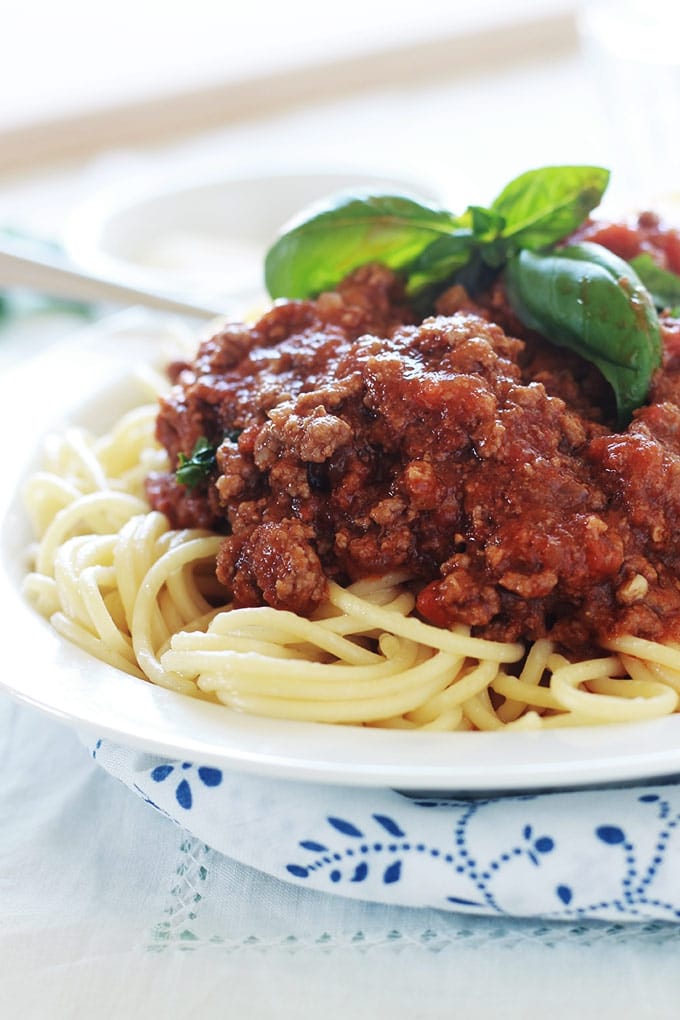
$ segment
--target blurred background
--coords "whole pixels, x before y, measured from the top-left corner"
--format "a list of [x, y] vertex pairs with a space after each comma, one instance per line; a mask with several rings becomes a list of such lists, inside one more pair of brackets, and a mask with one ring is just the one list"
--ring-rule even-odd
[[[221, 0], [121, 0], [105, 7], [80, 0], [7, 0], [0, 77], [0, 232], [53, 246], [79, 265], [140, 281], [146, 275], [174, 290], [208, 289], [229, 304], [230, 296], [248, 291], [267, 242], [295, 208], [333, 186], [360, 180], [394, 182], [460, 212], [470, 202], [484, 204], [519, 171], [550, 163], [597, 163], [614, 170], [608, 201], [617, 211], [673, 202], [679, 161], [678, 13], [674, 2], [623, 0], [427, 0], [423, 2], [352, 0], [331, 7], [300, 0], [235, 5]], [[57, 338], [100, 309], [58, 305], [1, 287], [0, 367]]]

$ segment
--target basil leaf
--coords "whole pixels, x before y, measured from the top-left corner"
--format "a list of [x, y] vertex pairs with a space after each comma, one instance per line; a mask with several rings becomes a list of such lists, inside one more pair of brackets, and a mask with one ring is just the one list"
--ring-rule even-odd
[[675, 309], [680, 303], [680, 277], [673, 273], [660, 267], [648, 253], [642, 253], [629, 262], [642, 282], [649, 291], [658, 310]]
[[506, 219], [502, 236], [513, 243], [514, 251], [524, 248], [539, 250], [565, 238], [584, 222], [589, 212], [599, 204], [609, 182], [609, 171], [603, 168], [588, 166], [555, 166], [528, 171], [510, 182], [492, 204], [491, 210]]
[[196, 442], [190, 457], [188, 459], [181, 451], [178, 456], [178, 466], [175, 473], [176, 480], [182, 485], [192, 490], [208, 480], [209, 476], [216, 467], [216, 448], [210, 444], [206, 437], [201, 436]]
[[510, 254], [512, 254], [513, 248], [504, 238], [499, 237], [494, 240], [486, 243], [480, 247], [479, 253], [481, 259], [486, 265], [492, 269], [500, 269], [505, 263]]
[[565, 237], [583, 221], [591, 209], [599, 202], [610, 178], [608, 171], [597, 167], [562, 166], [529, 171], [511, 182], [489, 208], [471, 204], [460, 217], [403, 195], [340, 195], [316, 206], [286, 228], [265, 257], [265, 281], [271, 297], [308, 298], [337, 285], [344, 276], [365, 262], [377, 261], [408, 277], [408, 291], [415, 296], [455, 275], [470, 261], [497, 271], [510, 255], [524, 247], [539, 249]]
[[412, 295], [420, 293], [427, 287], [448, 280], [465, 267], [474, 263], [476, 271], [479, 260], [492, 269], [499, 269], [507, 258], [507, 244], [500, 235], [506, 222], [501, 215], [480, 206], [469, 206], [459, 221], [470, 226], [460, 227], [449, 234], [440, 237], [428, 246], [408, 269], [407, 294]]
[[427, 246], [409, 268], [407, 291], [411, 296], [421, 292], [424, 288], [448, 279], [469, 262], [474, 246], [474, 239], [471, 229], [461, 229], [440, 237]]
[[499, 213], [481, 206], [473, 206], [468, 207], [466, 214], [466, 219], [469, 214], [474, 235], [480, 242], [493, 242], [502, 233], [506, 223], [505, 218]]
[[329, 205], [316, 206], [301, 222], [295, 223], [283, 233], [268, 252], [265, 262], [265, 282], [271, 297], [308, 298], [334, 287], [352, 270], [365, 263], [373, 261], [379, 262], [396, 271], [406, 270], [436, 238], [459, 229], [460, 221], [449, 212], [435, 208], [408, 197], [369, 194], [364, 196], [339, 196]]
[[497, 212], [480, 206], [469, 206], [464, 217], [470, 217], [474, 236], [477, 242], [477, 254], [484, 265], [492, 269], [498, 269], [502, 267], [507, 259], [509, 246], [502, 234], [506, 225], [506, 219]]
[[595, 243], [585, 243], [560, 249], [548, 254], [540, 254], [525, 250], [509, 260], [505, 272], [506, 287], [510, 302], [524, 324], [542, 334], [551, 342], [572, 349], [597, 366], [614, 390], [621, 425], [628, 421], [633, 410], [645, 401], [652, 374], [661, 362], [661, 342], [658, 318], [651, 297], [629, 264]]

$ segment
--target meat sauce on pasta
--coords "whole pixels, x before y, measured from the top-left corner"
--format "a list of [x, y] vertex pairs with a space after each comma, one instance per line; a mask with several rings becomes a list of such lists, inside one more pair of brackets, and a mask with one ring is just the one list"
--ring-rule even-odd
[[[680, 638], [680, 322], [667, 312], [660, 316], [665, 353], [648, 400], [624, 431], [617, 431], [612, 393], [595, 368], [525, 330], [509, 310], [500, 284], [473, 302], [460, 286], [446, 291], [424, 321], [409, 306], [398, 278], [384, 267], [369, 265], [354, 271], [336, 290], [313, 300], [279, 302], [253, 325], [229, 325], [201, 345], [195, 361], [172, 366], [173, 389], [161, 402], [156, 435], [169, 454], [170, 471], [150, 474], [146, 487], [149, 502], [177, 528], [208, 528], [223, 535], [217, 558], [217, 577], [236, 607], [267, 606], [309, 616], [327, 596], [329, 585], [400, 572], [409, 579], [420, 618], [442, 627], [466, 624], [475, 636], [500, 641], [549, 639], [568, 654], [585, 655], [622, 634], [663, 642]], [[587, 224], [578, 234], [629, 257], [646, 250], [665, 268], [680, 271], [679, 237], [646, 213], [635, 225]], [[203, 440], [217, 452], [208, 478], [191, 487], [178, 481], [174, 471]]]

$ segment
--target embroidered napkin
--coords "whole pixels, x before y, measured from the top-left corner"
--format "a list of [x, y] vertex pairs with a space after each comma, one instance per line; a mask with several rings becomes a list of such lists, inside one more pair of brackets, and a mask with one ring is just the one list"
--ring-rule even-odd
[[244, 775], [195, 762], [167, 760], [98, 740], [90, 750], [94, 759], [150, 805], [214, 849], [267, 874], [302, 887], [383, 904], [433, 908], [479, 914], [554, 919], [650, 920], [680, 921], [680, 782], [571, 792], [469, 799], [416, 797], [389, 790], [325, 786]]

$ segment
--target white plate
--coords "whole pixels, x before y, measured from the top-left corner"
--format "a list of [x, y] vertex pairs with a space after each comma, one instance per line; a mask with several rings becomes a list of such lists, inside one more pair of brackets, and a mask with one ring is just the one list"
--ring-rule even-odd
[[247, 301], [259, 297], [263, 291], [262, 274], [263, 255], [284, 224], [307, 205], [334, 193], [350, 189], [369, 188], [415, 194], [431, 200], [435, 198], [430, 184], [358, 170], [281, 170], [277, 172], [260, 170], [237, 176], [198, 180], [181, 175], [160, 185], [156, 179], [124, 182], [94, 194], [71, 213], [64, 232], [64, 244], [71, 259], [86, 269], [138, 286], [153, 285], [160, 289], [218, 299], [235, 296]]
[[390, 731], [278, 721], [246, 716], [216, 705], [196, 702], [120, 673], [65, 642], [24, 602], [20, 590], [30, 535], [20, 499], [21, 482], [36, 465], [40, 436], [69, 421], [104, 430], [137, 397], [129, 373], [134, 364], [164, 361], [170, 354], [171, 337], [166, 324], [134, 312], [83, 331], [71, 341], [7, 373], [0, 382], [0, 428], [3, 435], [0, 572], [0, 603], [2, 607], [3, 663], [0, 685], [13, 695], [58, 716], [88, 736], [106, 736], [126, 745], [169, 756], [259, 774], [319, 782], [458, 793], [546, 789], [656, 777], [680, 770], [680, 716], [638, 724], [532, 733], [450, 734]]

